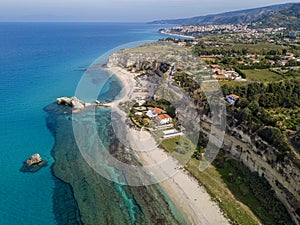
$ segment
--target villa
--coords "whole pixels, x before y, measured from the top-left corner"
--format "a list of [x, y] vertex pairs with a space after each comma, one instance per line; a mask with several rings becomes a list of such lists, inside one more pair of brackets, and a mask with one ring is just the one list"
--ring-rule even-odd
[[146, 114], [149, 118], [154, 118], [158, 116], [159, 115], [164, 112], [164, 110], [159, 108], [148, 107], [148, 110]]
[[162, 114], [158, 116], [155, 118], [155, 121], [161, 124], [162, 125], [172, 123], [172, 119], [171, 116], [170, 116], [167, 114]]

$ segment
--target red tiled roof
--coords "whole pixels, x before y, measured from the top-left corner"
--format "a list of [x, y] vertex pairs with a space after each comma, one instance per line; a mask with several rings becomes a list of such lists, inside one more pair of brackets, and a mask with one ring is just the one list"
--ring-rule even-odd
[[230, 94], [230, 96], [234, 97], [232, 98], [238, 99], [240, 97], [234, 94]]
[[153, 110], [157, 113], [155, 114], [159, 114], [157, 115], [161, 114], [164, 110], [160, 108], [158, 108], [148, 107], [148, 110]]
[[161, 120], [169, 118], [170, 119], [172, 118], [167, 114], [162, 114], [156, 117]]

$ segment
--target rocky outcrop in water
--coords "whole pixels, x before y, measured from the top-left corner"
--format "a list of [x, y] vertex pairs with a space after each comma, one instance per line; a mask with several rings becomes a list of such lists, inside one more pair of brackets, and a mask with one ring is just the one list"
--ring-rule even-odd
[[70, 98], [66, 97], [63, 97], [57, 98], [57, 104], [59, 105], [63, 105], [68, 106], [72, 109], [73, 113], [76, 113], [81, 111], [86, 108], [96, 106], [102, 106], [107, 107], [106, 105], [102, 103], [97, 100], [93, 103], [88, 103], [78, 99], [76, 96], [74, 96]]
[[61, 104], [70, 106], [72, 108], [79, 111], [85, 108], [85, 104], [86, 104], [84, 101], [80, 100], [76, 97], [75, 96], [70, 98], [66, 97], [57, 98], [57, 104], [61, 105]]
[[29, 159], [24, 162], [23, 166], [20, 170], [20, 171], [25, 172], [35, 172], [39, 170], [41, 168], [47, 165], [46, 161], [44, 159], [43, 160], [39, 154], [33, 154]]

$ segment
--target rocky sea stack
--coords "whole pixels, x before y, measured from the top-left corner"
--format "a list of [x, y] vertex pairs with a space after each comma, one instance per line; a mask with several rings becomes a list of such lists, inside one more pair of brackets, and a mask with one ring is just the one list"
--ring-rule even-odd
[[36, 172], [41, 168], [47, 165], [47, 163], [44, 159], [43, 160], [39, 154], [33, 154], [28, 160], [24, 161], [24, 163], [21, 169], [19, 170], [22, 172]]
[[102, 103], [97, 100], [93, 103], [88, 103], [78, 99], [76, 96], [74, 96], [70, 98], [66, 97], [63, 97], [57, 98], [57, 104], [59, 105], [63, 105], [71, 107], [73, 113], [77, 113], [81, 111], [86, 108], [99, 106], [103, 106], [106, 107], [106, 105]]

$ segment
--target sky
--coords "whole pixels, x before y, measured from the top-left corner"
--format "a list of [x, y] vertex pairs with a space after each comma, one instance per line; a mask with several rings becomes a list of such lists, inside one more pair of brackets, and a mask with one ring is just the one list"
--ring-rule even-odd
[[0, 21], [81, 21], [85, 22], [90, 21], [113, 22], [146, 22], [154, 20], [165, 19], [186, 18], [196, 16], [212, 14], [243, 9], [253, 8], [270, 5], [291, 2], [300, 2], [300, 0], [290, 0], [286, 1], [274, 0], [253, 0], [249, 1], [239, 0], [0, 0]]

